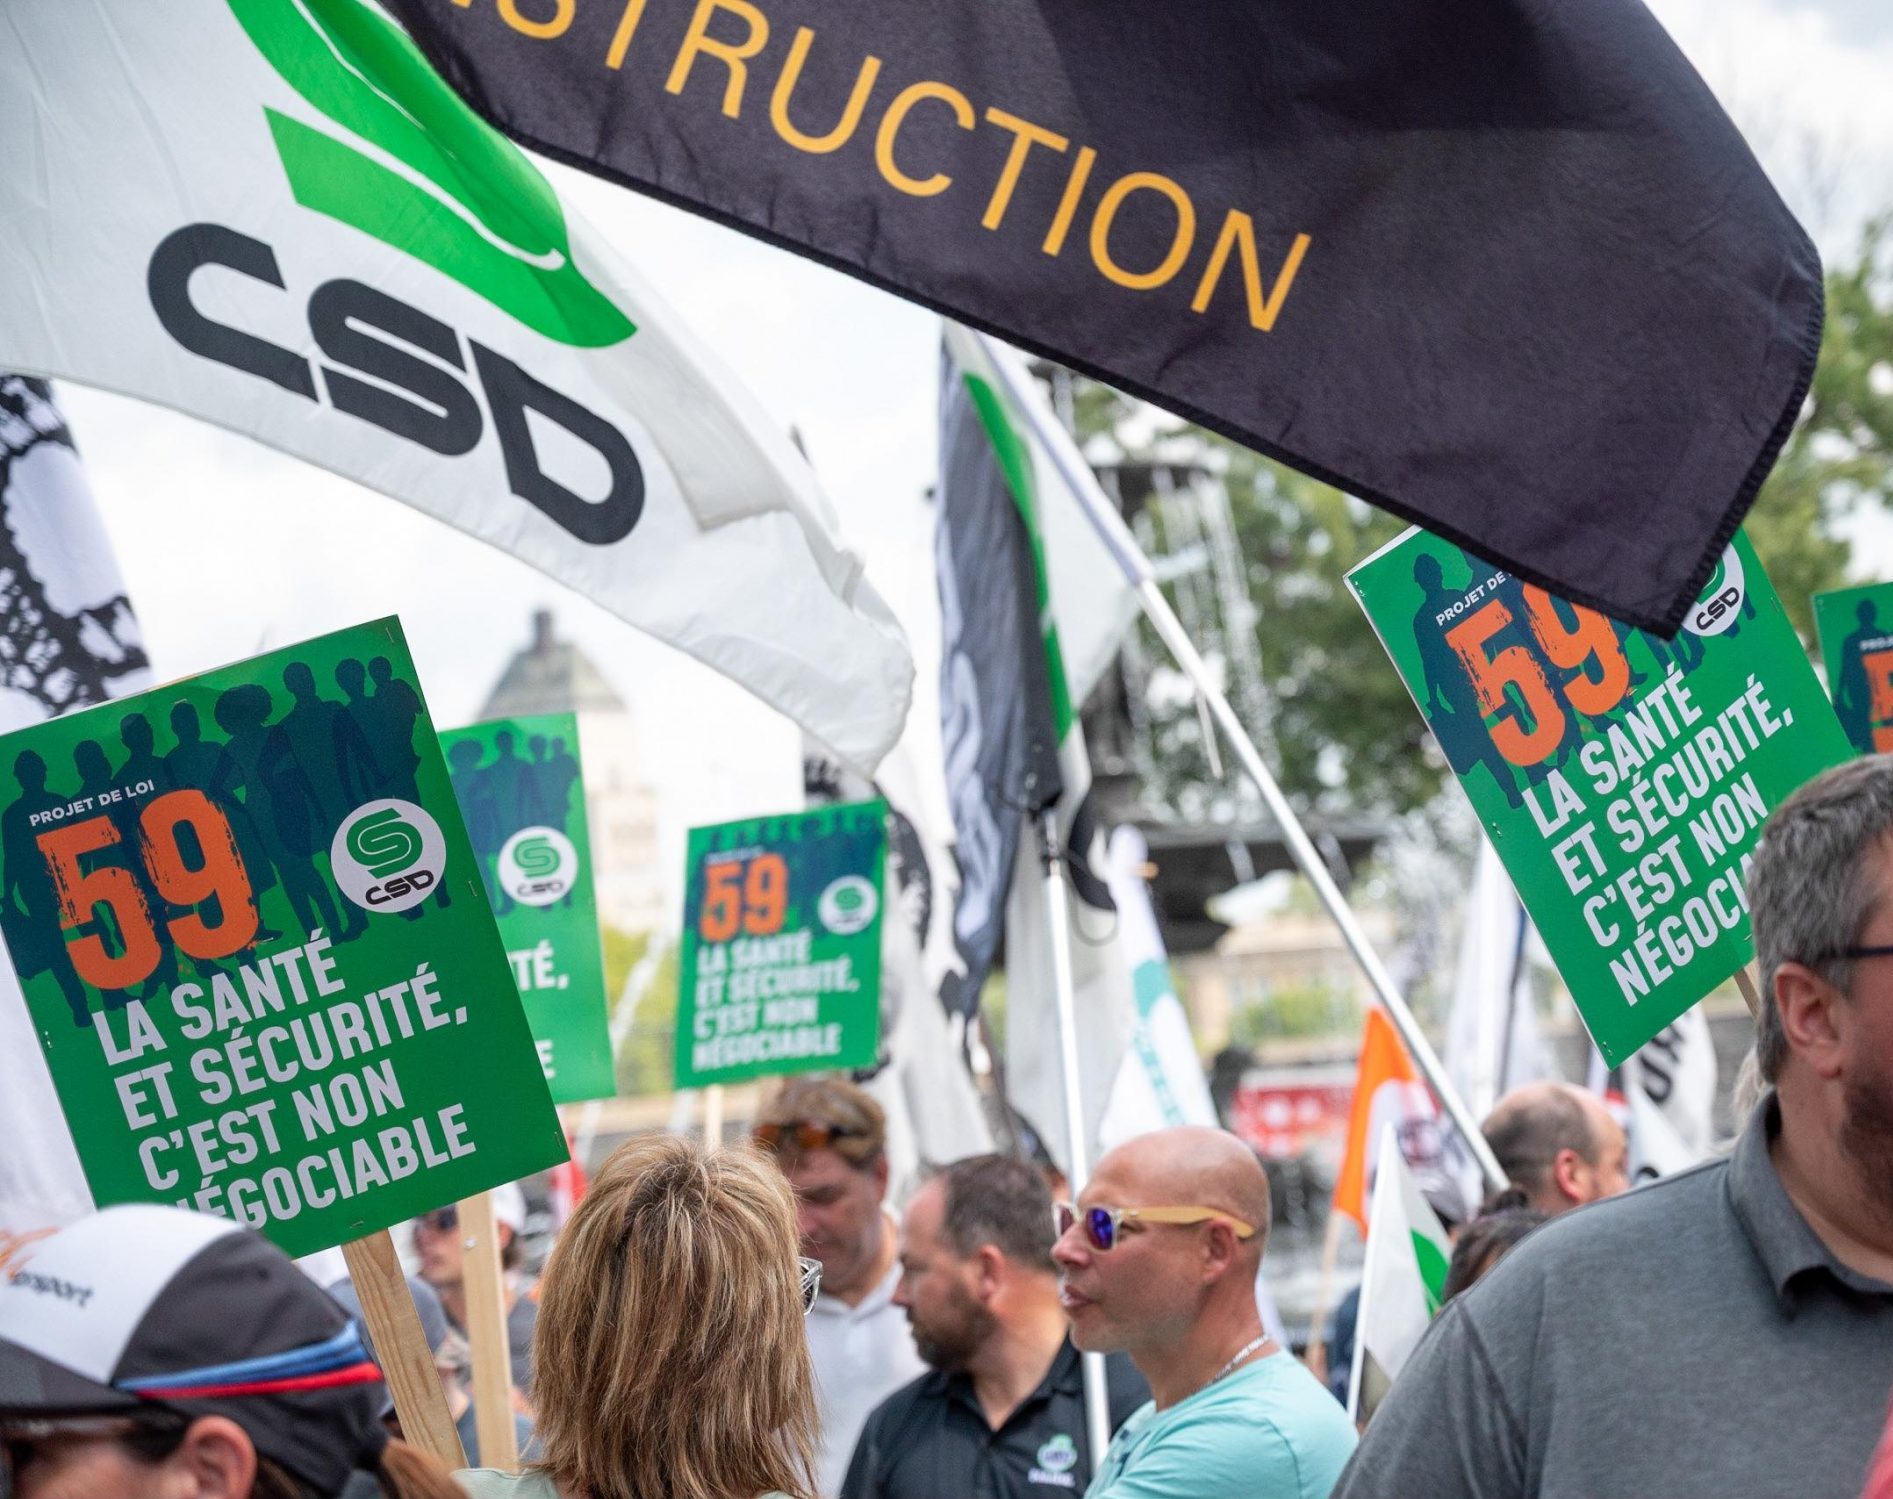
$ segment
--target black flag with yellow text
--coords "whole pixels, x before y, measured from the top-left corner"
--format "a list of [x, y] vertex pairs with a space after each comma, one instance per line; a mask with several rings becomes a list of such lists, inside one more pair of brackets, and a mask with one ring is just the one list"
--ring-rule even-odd
[[1639, 0], [1358, 0], [1232, 0], [1192, 5], [1106, 0], [392, 0], [432, 60], [479, 111], [526, 145], [825, 262], [1113, 383], [1445, 535], [1558, 594], [1646, 627], [1673, 631], [1764, 479], [1806, 392], [1819, 342], [1823, 290], [1818, 256], [1703, 83]]

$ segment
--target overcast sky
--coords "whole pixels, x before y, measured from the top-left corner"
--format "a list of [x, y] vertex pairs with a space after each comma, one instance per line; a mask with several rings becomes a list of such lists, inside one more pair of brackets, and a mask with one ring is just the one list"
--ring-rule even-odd
[[[667, 858], [676, 865], [684, 826], [793, 805], [799, 794], [797, 733], [738, 690], [510, 558], [353, 483], [168, 411], [67, 385], [60, 392], [97, 490], [158, 674], [175, 677], [389, 612], [402, 616], [436, 719], [450, 725], [469, 719], [512, 651], [525, 641], [530, 609], [547, 605], [630, 701], [641, 727], [646, 774], [660, 793]], [[938, 708], [929, 663], [938, 638], [927, 511], [920, 498], [934, 470], [937, 321], [929, 314], [828, 270], [618, 189], [550, 167], [560, 185], [784, 425], [797, 427], [873, 580], [904, 618], [923, 668], [915, 709], [930, 724]], [[1893, 12], [1886, 0], [1657, 0], [1654, 8], [1745, 130], [1781, 188], [1831, 256], [1847, 249], [1861, 216], [1893, 206]]]

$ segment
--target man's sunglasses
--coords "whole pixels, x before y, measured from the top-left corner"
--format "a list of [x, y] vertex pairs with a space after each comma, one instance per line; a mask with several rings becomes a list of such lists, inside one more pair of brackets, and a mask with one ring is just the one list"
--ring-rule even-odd
[[1054, 1226], [1060, 1238], [1077, 1222], [1082, 1222], [1087, 1243], [1094, 1251], [1107, 1252], [1116, 1247], [1124, 1231], [1140, 1231], [1145, 1224], [1192, 1225], [1207, 1222], [1220, 1222], [1229, 1225], [1239, 1240], [1246, 1240], [1256, 1234], [1253, 1226], [1222, 1211], [1202, 1206], [1171, 1206], [1128, 1208], [1094, 1206], [1080, 1211], [1068, 1202], [1054, 1204]]
[[458, 1227], [458, 1212], [457, 1205], [450, 1205], [421, 1215], [415, 1220], [418, 1227], [443, 1233], [452, 1231]]
[[865, 1132], [851, 1127], [810, 1120], [797, 1120], [778, 1123], [766, 1123], [754, 1127], [753, 1138], [766, 1149], [776, 1152], [790, 1146], [804, 1152], [833, 1148], [837, 1140], [861, 1139]]
[[821, 1262], [805, 1256], [799, 1258], [800, 1281], [804, 1316], [809, 1316], [819, 1295], [823, 1269]]

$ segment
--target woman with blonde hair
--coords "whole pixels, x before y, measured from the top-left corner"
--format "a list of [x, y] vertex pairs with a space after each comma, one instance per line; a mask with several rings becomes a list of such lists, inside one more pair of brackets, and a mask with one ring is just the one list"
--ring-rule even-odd
[[759, 1499], [768, 1494], [814, 1499], [815, 1393], [803, 1321], [816, 1276], [798, 1257], [793, 1197], [780, 1171], [748, 1145], [710, 1150], [675, 1136], [655, 1136], [626, 1143], [601, 1168], [566, 1228], [542, 1279], [535, 1345], [537, 1427], [544, 1454], [517, 1476], [479, 1469], [458, 1475], [471, 1499]]

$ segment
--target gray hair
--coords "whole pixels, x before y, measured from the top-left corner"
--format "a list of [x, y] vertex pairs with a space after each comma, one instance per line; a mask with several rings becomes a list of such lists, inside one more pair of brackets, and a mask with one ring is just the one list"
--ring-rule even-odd
[[1801, 963], [1845, 994], [1851, 982], [1853, 962], [1839, 955], [1856, 943], [1881, 894], [1866, 856], [1873, 846], [1893, 833], [1893, 756], [1871, 756], [1851, 760], [1814, 778], [1782, 803], [1767, 821], [1745, 880], [1760, 973], [1761, 1000], [1756, 1021], [1756, 1051], [1762, 1079], [1774, 1083], [1789, 1051], [1774, 993], [1774, 976], [1785, 962]]

